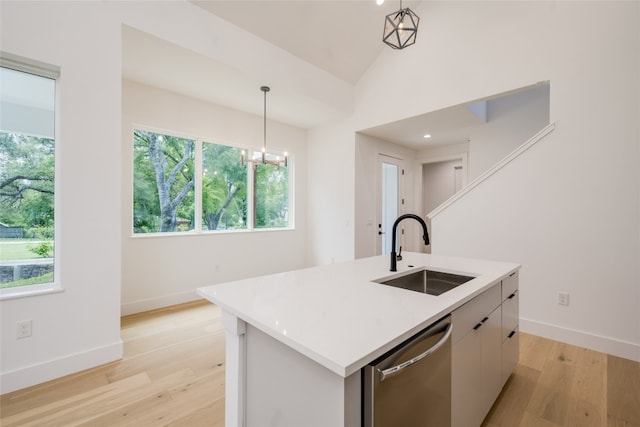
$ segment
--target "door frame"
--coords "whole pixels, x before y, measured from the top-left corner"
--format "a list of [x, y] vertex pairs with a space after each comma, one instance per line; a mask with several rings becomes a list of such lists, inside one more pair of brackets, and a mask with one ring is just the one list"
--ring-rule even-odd
[[[383, 163], [392, 164], [398, 166], [398, 216], [403, 214], [404, 208], [405, 191], [404, 176], [404, 159], [394, 156], [382, 153], [378, 153], [376, 157], [376, 226], [375, 231], [376, 235], [375, 244], [375, 255], [382, 255], [382, 241], [386, 234], [390, 234], [392, 230], [386, 230], [382, 223], [382, 167]], [[402, 242], [403, 237], [401, 233], [398, 240]], [[380, 232], [385, 233], [380, 235]]]

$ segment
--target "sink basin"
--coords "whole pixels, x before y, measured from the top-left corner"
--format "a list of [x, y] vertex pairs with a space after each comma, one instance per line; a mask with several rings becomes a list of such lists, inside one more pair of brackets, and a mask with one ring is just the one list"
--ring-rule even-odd
[[423, 269], [399, 277], [378, 279], [373, 282], [418, 292], [433, 295], [440, 295], [452, 289], [473, 279], [474, 277]]

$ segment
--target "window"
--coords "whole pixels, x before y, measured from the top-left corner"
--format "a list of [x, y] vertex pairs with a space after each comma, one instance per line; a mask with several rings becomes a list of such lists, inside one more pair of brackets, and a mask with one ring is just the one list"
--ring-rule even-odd
[[210, 143], [203, 143], [202, 154], [203, 161], [202, 176], [202, 208], [203, 230], [224, 230], [247, 229], [247, 167], [241, 164], [241, 150], [237, 148]]
[[[233, 146], [141, 130], [134, 130], [134, 175], [133, 226], [135, 234], [192, 231], [221, 231], [287, 228], [291, 226], [289, 189], [290, 185], [289, 168], [265, 164], [242, 163], [243, 149]], [[268, 154], [267, 159], [276, 158], [273, 154]], [[195, 211], [199, 209], [199, 218], [195, 217]]]
[[270, 164], [258, 164], [255, 168], [255, 190], [254, 194], [255, 218], [255, 228], [273, 228], [286, 227], [288, 224], [288, 168], [275, 166]]
[[134, 136], [134, 233], [174, 232], [193, 230], [194, 218], [194, 153], [195, 141], [188, 139], [146, 131], [136, 130]]
[[33, 289], [32, 285], [52, 284], [54, 280], [55, 200], [55, 116], [55, 89], [57, 72], [51, 67], [40, 68], [31, 61], [27, 63], [2, 54], [0, 72], [0, 280], [0, 289]]

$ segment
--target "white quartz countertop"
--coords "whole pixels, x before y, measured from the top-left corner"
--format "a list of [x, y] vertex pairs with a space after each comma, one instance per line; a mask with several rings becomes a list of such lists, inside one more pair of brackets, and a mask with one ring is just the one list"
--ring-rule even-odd
[[[342, 377], [347, 377], [378, 357], [471, 299], [521, 267], [517, 264], [416, 253], [403, 253], [403, 260], [398, 262], [396, 274], [389, 271], [389, 256], [380, 256], [208, 286], [198, 289], [198, 294], [219, 306], [226, 311], [294, 349]], [[439, 296], [425, 294], [376, 283], [372, 280], [404, 274], [424, 267], [438, 271], [474, 276], [472, 280]]]

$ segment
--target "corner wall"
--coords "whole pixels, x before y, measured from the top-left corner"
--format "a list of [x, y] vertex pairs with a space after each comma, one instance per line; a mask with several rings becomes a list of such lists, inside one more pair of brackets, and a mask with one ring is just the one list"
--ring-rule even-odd
[[[56, 92], [58, 107], [56, 112], [57, 198], [56, 220], [60, 224], [56, 236], [56, 255], [60, 261], [59, 276], [63, 292], [0, 301], [1, 320], [0, 371], [1, 394], [121, 358], [123, 345], [120, 339], [120, 212], [121, 200], [120, 99], [120, 23], [111, 18], [103, 3], [87, 3], [71, 8], [48, 2], [4, 2], [0, 4], [0, 47], [3, 51], [59, 66], [61, 70]], [[33, 336], [16, 340], [16, 321], [33, 320]]]

